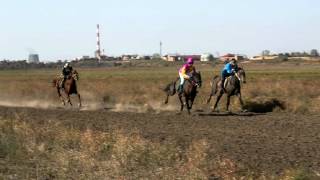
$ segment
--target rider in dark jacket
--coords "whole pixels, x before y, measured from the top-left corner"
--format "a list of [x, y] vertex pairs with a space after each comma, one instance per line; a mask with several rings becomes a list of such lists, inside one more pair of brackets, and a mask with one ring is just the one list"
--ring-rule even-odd
[[73, 70], [72, 66], [68, 63], [66, 63], [63, 68], [62, 70], [63, 80], [61, 86], [63, 88], [64, 88], [64, 84], [69, 75], [71, 74]]

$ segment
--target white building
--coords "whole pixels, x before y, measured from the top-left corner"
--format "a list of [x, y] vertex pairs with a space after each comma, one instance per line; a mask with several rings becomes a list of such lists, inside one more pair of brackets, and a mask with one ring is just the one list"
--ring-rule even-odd
[[202, 54], [201, 57], [200, 61], [204, 62], [213, 61], [214, 61], [214, 56], [212, 54], [208, 53], [206, 54]]

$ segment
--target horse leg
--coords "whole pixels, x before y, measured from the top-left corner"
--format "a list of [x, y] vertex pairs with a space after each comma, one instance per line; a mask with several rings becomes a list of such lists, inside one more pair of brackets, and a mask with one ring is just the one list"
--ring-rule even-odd
[[241, 93], [240, 93], [237, 95], [241, 106], [241, 110], [242, 112], [246, 112], [248, 110], [244, 109], [244, 103], [242, 99]]
[[169, 96], [168, 94], [164, 103], [167, 104], [168, 104]]
[[68, 103], [72, 106], [73, 106], [71, 102], [70, 95], [67, 95]]
[[223, 95], [223, 93], [221, 93], [217, 96], [216, 100], [213, 110], [213, 112], [215, 112], [217, 107], [220, 100]]
[[79, 93], [78, 94], [78, 98], [79, 102], [78, 106], [81, 107], [82, 106], [81, 97]]
[[60, 89], [58, 84], [57, 87], [57, 91], [59, 98], [62, 102], [63, 106], [65, 106], [65, 102], [64, 99], [61, 94]]
[[192, 109], [195, 98], [195, 95], [191, 97], [190, 104], [190, 109]]
[[190, 111], [191, 108], [189, 102], [190, 99], [187, 97], [185, 97], [186, 104], [188, 113], [190, 115], [191, 114]]
[[209, 104], [212, 98], [213, 94], [211, 92], [207, 101], [207, 104]]
[[182, 99], [182, 96], [179, 95], [179, 99], [181, 104], [181, 107], [180, 112], [182, 112], [184, 107], [184, 103]]
[[227, 97], [227, 101], [226, 108], [227, 112], [229, 112], [230, 98], [232, 96], [228, 95]]

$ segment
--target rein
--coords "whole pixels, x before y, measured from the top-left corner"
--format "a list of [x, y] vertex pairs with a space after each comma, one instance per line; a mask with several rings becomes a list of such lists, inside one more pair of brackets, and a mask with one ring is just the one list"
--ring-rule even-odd
[[241, 81], [241, 79], [238, 74], [239, 73], [234, 73], [238, 80]]

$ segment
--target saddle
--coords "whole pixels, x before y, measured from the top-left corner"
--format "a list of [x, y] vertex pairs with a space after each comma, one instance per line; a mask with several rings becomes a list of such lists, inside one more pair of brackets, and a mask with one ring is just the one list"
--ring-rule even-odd
[[[184, 84], [183, 85], [187, 82], [185, 81], [188, 81], [194, 86], [196, 86], [197, 85], [193, 79], [191, 78], [186, 80], [185, 80]], [[178, 83], [176, 84], [176, 88], [178, 88], [180, 83]], [[180, 82], [180, 80], [178, 81]]]
[[232, 77], [233, 76], [230, 76], [226, 78], [224, 84], [224, 88], [226, 88], [228, 84], [229, 84]]
[[[64, 86], [63, 81], [64, 77], [61, 73], [58, 77], [58, 83], [59, 81], [58, 85], [59, 83], [59, 88], [64, 88]], [[67, 80], [73, 78], [72, 75], [68, 75], [66, 79]]]

